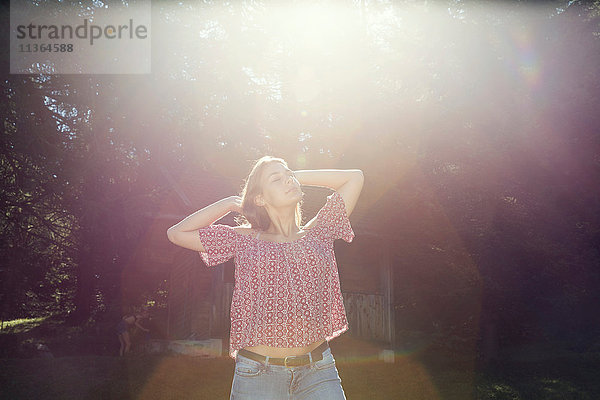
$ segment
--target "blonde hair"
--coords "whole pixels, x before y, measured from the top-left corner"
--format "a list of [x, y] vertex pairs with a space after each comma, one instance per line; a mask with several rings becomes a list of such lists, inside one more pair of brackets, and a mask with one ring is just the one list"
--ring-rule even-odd
[[[264, 231], [269, 228], [271, 221], [266, 209], [255, 204], [254, 200], [256, 196], [262, 194], [263, 189], [261, 185], [261, 180], [265, 167], [271, 163], [278, 162], [288, 167], [286, 161], [281, 158], [270, 156], [263, 156], [255, 162], [246, 180], [240, 196], [242, 199], [242, 215], [235, 219], [239, 225], [250, 225], [251, 228]], [[295, 215], [296, 223], [300, 228], [302, 221], [302, 213], [301, 208], [302, 200], [296, 205]]]

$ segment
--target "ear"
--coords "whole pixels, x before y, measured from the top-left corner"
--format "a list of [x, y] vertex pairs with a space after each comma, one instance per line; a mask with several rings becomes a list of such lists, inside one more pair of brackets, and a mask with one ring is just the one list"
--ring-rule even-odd
[[264, 206], [264, 200], [262, 196], [263, 195], [256, 195], [254, 199], [254, 203], [255, 205], [260, 207]]

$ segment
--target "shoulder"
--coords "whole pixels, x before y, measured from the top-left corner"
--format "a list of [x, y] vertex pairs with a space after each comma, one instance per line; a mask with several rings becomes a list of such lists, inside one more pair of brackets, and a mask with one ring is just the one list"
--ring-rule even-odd
[[238, 234], [244, 236], [251, 234], [254, 231], [249, 225], [233, 226], [225, 224], [211, 224], [207, 226], [199, 229], [200, 232], [206, 234], [234, 234], [234, 235]]
[[328, 220], [339, 214], [343, 211], [345, 211], [345, 205], [344, 200], [340, 193], [334, 190], [326, 199], [325, 203], [319, 211], [317, 215], [317, 220]]
[[301, 228], [308, 230], [320, 225], [325, 221], [332, 212], [336, 205], [337, 204], [343, 204], [343, 200], [338, 192], [334, 190], [331, 194], [326, 197], [324, 205], [322, 206], [314, 217]]
[[309, 230], [313, 228], [317, 223], [317, 218], [316, 216], [314, 217], [301, 228], [304, 230]]
[[236, 227], [232, 227], [232, 229], [234, 232], [243, 236], [250, 236], [252, 235], [257, 231], [249, 226], [234, 226]]

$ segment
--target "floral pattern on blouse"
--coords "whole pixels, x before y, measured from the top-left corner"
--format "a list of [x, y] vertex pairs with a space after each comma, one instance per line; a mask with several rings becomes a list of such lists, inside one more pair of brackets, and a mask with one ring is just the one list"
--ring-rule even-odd
[[329, 340], [349, 329], [344, 308], [333, 244], [337, 238], [350, 242], [355, 238], [341, 195], [335, 190], [318, 213], [316, 222], [303, 237], [291, 242], [277, 243], [256, 238], [256, 231], [247, 236], [237, 232], [229, 225], [215, 224], [199, 229], [200, 240], [206, 252], [199, 252], [202, 260], [209, 267], [224, 263], [233, 257], [235, 265], [235, 281], [231, 307], [230, 356], [235, 358], [238, 350], [247, 347], [261, 345], [276, 347], [303, 347], [320, 340]]

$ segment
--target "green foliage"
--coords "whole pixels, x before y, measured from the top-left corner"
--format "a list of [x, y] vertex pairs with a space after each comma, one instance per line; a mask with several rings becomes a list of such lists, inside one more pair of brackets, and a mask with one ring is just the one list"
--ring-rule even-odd
[[180, 171], [190, 168], [242, 179], [250, 160], [269, 152], [289, 159], [293, 168], [362, 168], [367, 180], [361, 201], [378, 230], [398, 242], [394, 251], [395, 305], [397, 327], [468, 340], [477, 336], [482, 316], [502, 328], [502, 341], [517, 341], [524, 330], [530, 338], [567, 337], [588, 341], [579, 332], [596, 332], [587, 320], [597, 301], [600, 221], [598, 130], [598, 2], [550, 2], [529, 13], [524, 1], [496, 8], [474, 1], [434, 3], [403, 2], [347, 2], [345, 28], [323, 33], [323, 40], [307, 44], [300, 40], [309, 30], [285, 31], [267, 3], [233, 2], [217, 8], [200, 2], [156, 3], [153, 73], [146, 76], [118, 76], [4, 75], [0, 113], [4, 123], [0, 159], [2, 190], [0, 297], [3, 319], [76, 310], [79, 322], [119, 314], [124, 304], [166, 303], [165, 275], [140, 275], [139, 288], [122, 287], [121, 275], [171, 188], [160, 170]]
[[31, 329], [40, 325], [47, 317], [39, 317], [37, 318], [32, 318], [18, 319], [6, 321], [1, 321], [1, 330], [3, 334], [7, 334], [25, 332]]

